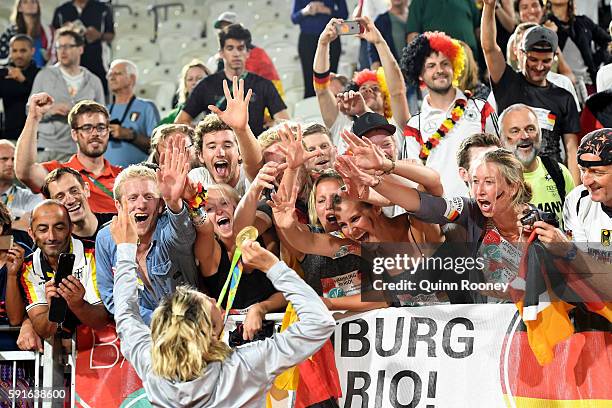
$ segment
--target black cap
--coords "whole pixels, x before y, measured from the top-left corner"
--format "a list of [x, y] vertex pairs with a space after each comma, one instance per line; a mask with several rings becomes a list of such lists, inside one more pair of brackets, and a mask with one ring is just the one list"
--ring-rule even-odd
[[525, 51], [548, 52], [556, 52], [558, 45], [558, 37], [555, 32], [543, 26], [535, 26], [530, 28], [524, 33], [522, 43], [522, 49]]
[[395, 133], [396, 127], [390, 124], [385, 117], [379, 114], [372, 112], [367, 112], [357, 118], [353, 123], [352, 132], [359, 137], [362, 137], [368, 132], [375, 129], [383, 129], [391, 134], [391, 135]]

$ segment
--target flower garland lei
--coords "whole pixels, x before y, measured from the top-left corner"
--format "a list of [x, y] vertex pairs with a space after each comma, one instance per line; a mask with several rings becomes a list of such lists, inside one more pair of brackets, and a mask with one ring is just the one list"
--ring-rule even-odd
[[434, 150], [439, 144], [441, 139], [445, 137], [450, 132], [465, 113], [467, 102], [462, 99], [458, 99], [455, 103], [449, 115], [442, 123], [436, 132], [433, 133], [427, 141], [421, 144], [421, 148], [419, 156], [422, 161], [425, 162], [429, 156], [432, 150]]

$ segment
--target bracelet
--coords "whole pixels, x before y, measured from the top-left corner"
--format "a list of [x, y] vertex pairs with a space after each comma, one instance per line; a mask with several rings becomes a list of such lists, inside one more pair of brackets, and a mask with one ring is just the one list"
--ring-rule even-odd
[[379, 186], [382, 180], [383, 176], [381, 175], [377, 175], [375, 184], [371, 185], [370, 188], [374, 188], [373, 189]]
[[396, 166], [396, 162], [392, 159], [389, 159], [391, 162], [392, 163], [390, 169], [386, 171], [383, 171], [383, 174], [388, 175], [386, 174], [391, 174], [394, 170]]

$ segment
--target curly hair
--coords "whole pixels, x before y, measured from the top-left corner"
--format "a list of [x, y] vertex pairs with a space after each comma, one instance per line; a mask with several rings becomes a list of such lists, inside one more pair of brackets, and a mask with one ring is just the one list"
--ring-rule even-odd
[[420, 77], [426, 58], [435, 52], [444, 54], [451, 62], [453, 67], [453, 86], [458, 86], [458, 80], [462, 73], [465, 66], [465, 53], [459, 41], [450, 37], [444, 33], [436, 31], [437, 32], [426, 32], [418, 36], [414, 39], [404, 48], [401, 59], [401, 67], [408, 85], [417, 87], [420, 83]]

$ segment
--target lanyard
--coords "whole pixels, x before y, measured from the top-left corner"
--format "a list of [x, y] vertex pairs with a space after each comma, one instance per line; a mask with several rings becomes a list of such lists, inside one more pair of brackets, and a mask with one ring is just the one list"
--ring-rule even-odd
[[[214, 104], [219, 108], [221, 108], [221, 106], [226, 102], [226, 98], [227, 97], [223, 96]], [[229, 88], [230, 94], [233, 94], [233, 81], [229, 81], [229, 79], [228, 78]], [[243, 79], [243, 80], [247, 78], [248, 73], [246, 70], [238, 79], [238, 80]]]
[[114, 199], [114, 194], [105, 186], [99, 181], [95, 179], [88, 174], [85, 174], [88, 179], [97, 187], [101, 190], [107, 195], [111, 198]]
[[[122, 117], [120, 123], [123, 127], [123, 123], [127, 116], [133, 103], [136, 98], [133, 94], [126, 107]], [[115, 102], [113, 102], [110, 107], [109, 116], [112, 116], [112, 114], [115, 104]]]

